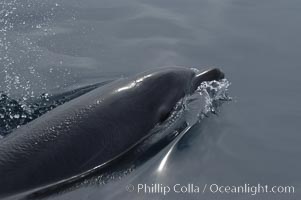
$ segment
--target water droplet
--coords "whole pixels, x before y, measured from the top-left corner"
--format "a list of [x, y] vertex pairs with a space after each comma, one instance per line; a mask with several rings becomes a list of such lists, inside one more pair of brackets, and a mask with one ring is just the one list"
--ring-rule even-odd
[[20, 115], [19, 114], [15, 114], [14, 117], [15, 119], [19, 119], [20, 117]]

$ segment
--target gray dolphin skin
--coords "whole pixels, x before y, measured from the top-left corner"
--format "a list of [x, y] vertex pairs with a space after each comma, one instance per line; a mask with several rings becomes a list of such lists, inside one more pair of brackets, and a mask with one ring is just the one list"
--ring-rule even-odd
[[204, 71], [198, 73], [190, 68], [178, 67], [160, 68], [142, 73], [130, 78], [118, 80], [93, 90], [54, 109], [33, 121], [17, 129], [12, 133], [0, 141], [0, 197], [8, 196], [61, 181], [88, 171], [96, 167], [107, 165], [112, 161], [131, 149], [145, 139], [156, 124], [160, 123], [166, 119], [178, 101], [186, 95], [194, 92], [198, 85], [204, 81], [218, 80], [224, 78], [224, 74], [219, 69], [212, 69]]

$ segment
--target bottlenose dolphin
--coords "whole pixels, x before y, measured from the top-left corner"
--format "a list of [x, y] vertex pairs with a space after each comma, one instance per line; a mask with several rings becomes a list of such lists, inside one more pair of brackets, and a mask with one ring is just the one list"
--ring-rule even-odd
[[178, 101], [184, 96], [194, 92], [201, 82], [222, 79], [225, 75], [218, 69], [212, 69], [199, 72], [192, 69], [181, 67], [172, 67], [168, 68], [161, 68], [145, 72], [132, 77], [114, 81], [104, 86], [95, 89], [56, 108], [27, 124], [17, 129], [0, 141], [0, 196], [5, 196], [55, 183], [84, 173], [95, 168], [107, 165], [112, 161], [131, 149], [145, 139], [156, 125], [164, 121], [169, 115]]

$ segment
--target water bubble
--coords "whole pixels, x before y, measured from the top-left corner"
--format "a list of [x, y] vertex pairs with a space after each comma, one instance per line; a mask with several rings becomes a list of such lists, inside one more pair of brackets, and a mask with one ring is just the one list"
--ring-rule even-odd
[[19, 114], [15, 114], [13, 117], [16, 119], [19, 119], [20, 117], [20, 115]]

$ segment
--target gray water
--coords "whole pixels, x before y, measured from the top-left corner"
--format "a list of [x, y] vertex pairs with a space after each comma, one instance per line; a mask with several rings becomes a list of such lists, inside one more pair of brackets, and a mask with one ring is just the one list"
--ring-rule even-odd
[[[154, 0], [150, 1], [118, 0], [68, 0], [64, 1], [30, 0], [2, 0], [0, 4], [2, 8], [0, 26], [1, 31], [0, 50], [0, 89], [18, 98], [34, 96], [46, 92], [59, 92], [109, 79], [131, 75], [151, 68], [174, 65], [201, 68], [215, 66], [221, 68], [232, 83], [230, 90], [233, 101], [222, 106], [218, 115], [209, 116], [187, 133], [170, 155], [164, 170], [157, 170], [167, 152], [167, 148], [127, 175], [103, 185], [92, 185], [78, 188], [49, 198], [50, 199], [278, 199], [299, 199], [301, 186], [300, 134], [300, 72], [301, 32], [300, 19], [301, 1], [295, 0], [185, 0]], [[171, 187], [177, 183], [185, 185], [192, 183], [201, 187], [212, 184], [227, 186], [248, 184], [253, 185], [259, 184], [273, 186], [294, 186], [295, 194], [226, 194], [206, 192], [195, 194], [179, 194], [171, 191], [168, 195], [131, 192], [126, 191], [127, 185], [160, 183]]]

